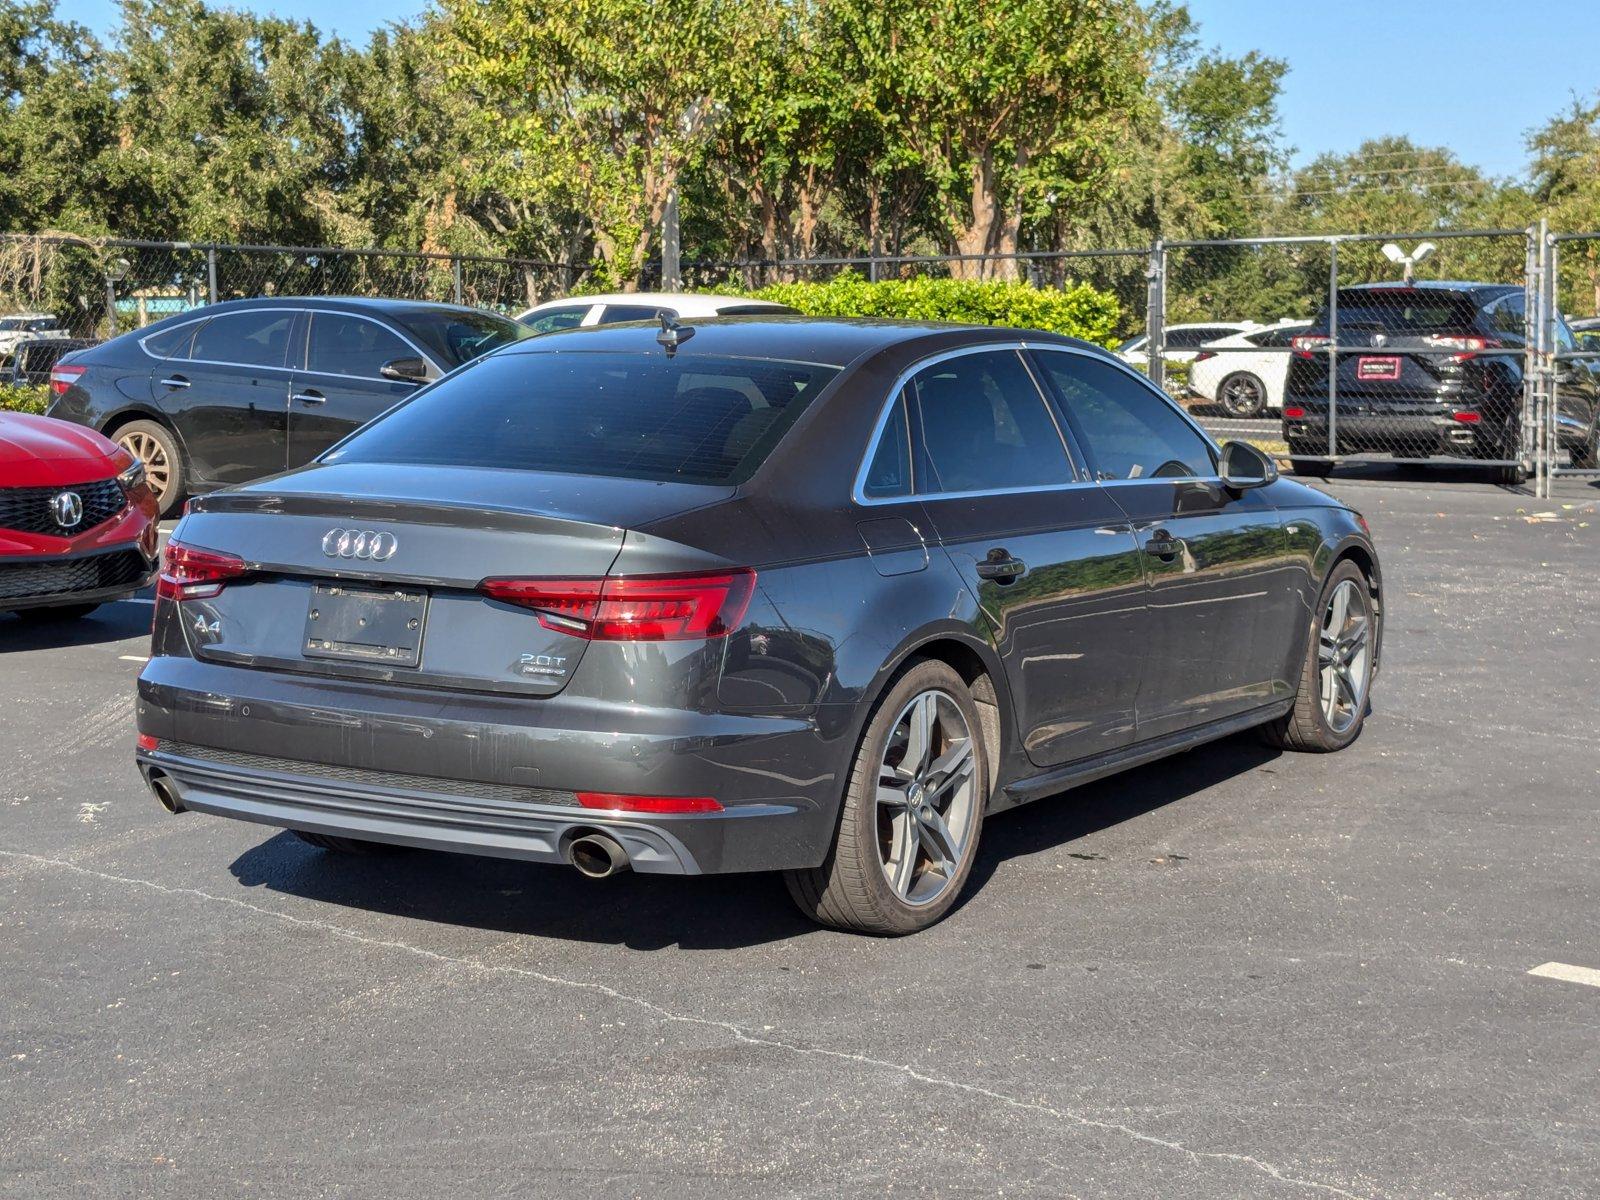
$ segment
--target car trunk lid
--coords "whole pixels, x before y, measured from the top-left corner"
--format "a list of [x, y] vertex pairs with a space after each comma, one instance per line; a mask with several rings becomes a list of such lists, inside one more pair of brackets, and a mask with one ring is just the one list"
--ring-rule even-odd
[[486, 578], [604, 578], [618, 557], [628, 527], [732, 495], [731, 488], [514, 472], [350, 464], [317, 468], [197, 500], [174, 535], [180, 543], [241, 558], [244, 575], [224, 582], [217, 594], [183, 599], [180, 608], [184, 636], [196, 657], [233, 664], [398, 683], [543, 696], [560, 692], [578, 665], [589, 642], [528, 608], [489, 597], [479, 587]]

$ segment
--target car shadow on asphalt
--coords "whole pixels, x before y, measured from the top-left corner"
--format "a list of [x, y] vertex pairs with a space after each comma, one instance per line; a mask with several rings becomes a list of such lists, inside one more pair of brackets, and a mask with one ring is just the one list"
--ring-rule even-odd
[[152, 610], [147, 591], [132, 599], [106, 603], [85, 616], [68, 619], [0, 613], [0, 655], [17, 651], [43, 650], [118, 642], [136, 638], [149, 639]]
[[[780, 878], [773, 874], [679, 877], [625, 874], [594, 882], [567, 868], [431, 851], [405, 851], [362, 857], [325, 852], [283, 832], [252, 847], [230, 865], [238, 882], [336, 906], [482, 930], [621, 946], [635, 950], [729, 950], [822, 932], [794, 909]], [[960, 906], [982, 902], [982, 887], [1008, 860], [1060, 848], [1263, 766], [1279, 754], [1244, 734], [999, 815], [986, 823], [979, 855]]]

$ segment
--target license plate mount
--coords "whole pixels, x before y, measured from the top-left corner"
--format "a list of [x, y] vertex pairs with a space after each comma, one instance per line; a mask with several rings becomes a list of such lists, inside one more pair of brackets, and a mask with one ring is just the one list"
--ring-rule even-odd
[[306, 619], [303, 652], [306, 657], [370, 663], [376, 665], [413, 668], [418, 667], [430, 594], [424, 590], [341, 583], [316, 583], [313, 588]]
[[1401, 368], [1401, 359], [1395, 356], [1361, 356], [1357, 363], [1357, 378], [1364, 381], [1396, 381], [1400, 378]]

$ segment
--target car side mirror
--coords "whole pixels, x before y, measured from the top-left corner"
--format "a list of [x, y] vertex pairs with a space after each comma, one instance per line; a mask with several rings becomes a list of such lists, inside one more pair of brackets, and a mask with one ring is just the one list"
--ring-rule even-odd
[[1234, 440], [1223, 444], [1219, 470], [1220, 476], [1225, 486], [1240, 490], [1261, 487], [1277, 481], [1280, 473], [1274, 461], [1254, 446], [1245, 442]]
[[380, 375], [387, 379], [410, 383], [421, 383], [427, 380], [427, 365], [420, 356], [409, 356], [390, 360], [381, 366]]

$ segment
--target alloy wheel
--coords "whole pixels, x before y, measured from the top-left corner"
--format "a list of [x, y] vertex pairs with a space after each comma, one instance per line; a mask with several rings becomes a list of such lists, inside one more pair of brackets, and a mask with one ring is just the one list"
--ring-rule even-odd
[[1246, 374], [1236, 374], [1225, 380], [1222, 388], [1221, 401], [1225, 410], [1234, 417], [1243, 418], [1258, 416], [1265, 408], [1265, 398], [1263, 386], [1254, 376]]
[[1354, 725], [1363, 711], [1370, 675], [1370, 648], [1371, 614], [1367, 597], [1353, 579], [1342, 580], [1328, 598], [1321, 625], [1318, 660], [1322, 714], [1329, 730], [1342, 735]]
[[142, 430], [135, 430], [122, 434], [116, 442], [143, 463], [147, 482], [164, 506], [171, 481], [171, 463], [165, 447], [152, 435]]
[[954, 698], [939, 689], [918, 693], [904, 706], [892, 727], [878, 771], [877, 816], [880, 864], [893, 891], [900, 900], [912, 905], [927, 905], [943, 894], [959, 874], [971, 844], [978, 811], [975, 749], [970, 728]]

